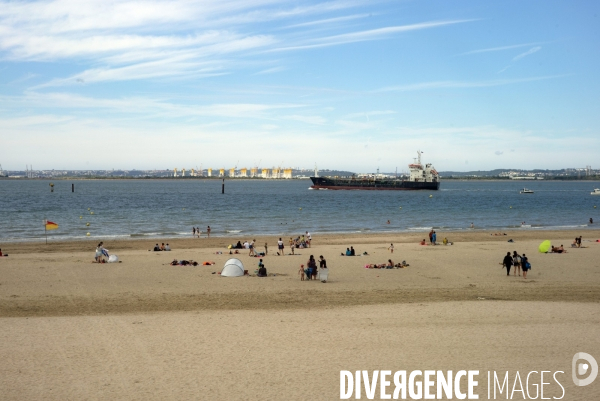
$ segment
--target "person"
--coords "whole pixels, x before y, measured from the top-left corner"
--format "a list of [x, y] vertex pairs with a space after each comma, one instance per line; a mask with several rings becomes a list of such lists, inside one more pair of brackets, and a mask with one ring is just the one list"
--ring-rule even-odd
[[448, 241], [446, 237], [444, 237], [443, 241], [443, 245], [447, 245], [448, 243]]
[[95, 261], [98, 263], [103, 263], [103, 254], [102, 250], [103, 246], [103, 242], [100, 242], [97, 247], [96, 250], [95, 257]]
[[278, 248], [279, 252], [276, 254], [281, 255], [279, 254], [283, 255], [284, 245], [284, 244], [281, 238], [279, 238], [278, 243]]
[[194, 226], [192, 232], [193, 230], [193, 237], [197, 236], [196, 235], [196, 229]]
[[327, 264], [325, 259], [324, 259], [323, 255], [320, 255], [319, 266], [320, 269], [325, 269], [327, 268]]
[[526, 279], [527, 277], [527, 273], [531, 268], [531, 266], [529, 262], [528, 263], [528, 259], [524, 253], [521, 258], [521, 264], [523, 272], [523, 278]]
[[207, 226], [207, 237], [210, 237], [211, 229], [211, 227], [209, 226]]
[[0, 250], [0, 257], [4, 256], [3, 255], [1, 249]]
[[253, 239], [249, 244], [248, 249], [249, 247], [249, 256], [256, 256], [254, 249], [255, 240]]
[[388, 248], [393, 255], [394, 247], [393, 242], [392, 244], [391, 242], [390, 247], [388, 247]]
[[436, 245], [436, 243], [437, 235], [435, 231], [433, 231], [432, 238], [432, 244], [435, 245]]
[[432, 228], [431, 231], [430, 230], [429, 235], [430, 243], [433, 244], [433, 234], [434, 232]]
[[386, 269], [392, 269], [394, 268], [394, 264], [392, 260], [390, 259], [388, 259], [388, 264], [386, 265]]
[[197, 227], [196, 230], [197, 238], [200, 238], [201, 236], [202, 231], [201, 231], [199, 227]]
[[355, 251], [352, 245], [350, 248], [350, 256], [355, 256]]
[[165, 243], [161, 243], [160, 251], [161, 249], [161, 251], [165, 251]]
[[167, 243], [165, 246], [165, 251], [171, 251], [170, 245]]
[[243, 247], [241, 243], [241, 241], [238, 241], [235, 247], [235, 249], [243, 249]]
[[472, 222], [470, 226], [471, 229], [474, 229], [474, 223]]
[[314, 277], [316, 278], [317, 271], [317, 267], [316, 262], [313, 255], [310, 255], [309, 259], [307, 262], [307, 276], [310, 281]]
[[578, 248], [582, 247], [581, 246], [582, 240], [582, 236], [580, 236], [576, 238], [576, 243]]
[[349, 248], [348, 247], [345, 253], [345, 256], [351, 256], [351, 252]]
[[426, 241], [424, 238], [420, 243], [420, 245], [426, 245]]
[[158, 243], [156, 243], [154, 248], [153, 251], [161, 251], [160, 247], [159, 247]]
[[512, 259], [513, 259], [514, 273], [512, 273], [516, 276], [518, 270], [518, 275], [521, 276], [521, 265], [520, 258], [521, 260], [520, 254], [519, 256], [516, 250], [513, 252]]
[[267, 242], [265, 242], [264, 247], [265, 251], [265, 255], [268, 255], [268, 246]]
[[257, 276], [260, 277], [267, 277], [267, 271], [264, 264], [262, 259], [260, 259], [258, 266], [259, 267]]
[[305, 280], [305, 276], [304, 265], [302, 264], [301, 263], [298, 273], [300, 276], [301, 281], [303, 281]]
[[306, 232], [306, 236], [305, 234], [306, 239], [306, 243], [309, 248], [311, 247], [311, 242], [312, 238], [311, 235], [307, 230]]
[[590, 218], [589, 221], [590, 224], [593, 224], [593, 218]]
[[387, 220], [387, 224], [391, 224], [390, 220]]
[[504, 257], [503, 261], [503, 265], [502, 267], [507, 269], [507, 277], [508, 275], [509, 277], [512, 264], [512, 258], [510, 252], [507, 252], [507, 255]]

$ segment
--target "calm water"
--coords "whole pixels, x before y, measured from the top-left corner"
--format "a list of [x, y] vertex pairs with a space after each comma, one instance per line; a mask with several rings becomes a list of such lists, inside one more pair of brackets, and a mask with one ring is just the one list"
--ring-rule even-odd
[[[0, 180], [0, 241], [28, 241], [44, 239], [44, 218], [59, 224], [59, 229], [48, 233], [53, 240], [68, 239], [84, 239], [88, 231], [91, 237], [110, 238], [157, 238], [191, 236], [192, 226], [199, 226], [205, 233], [207, 224], [212, 227], [212, 235], [248, 238], [253, 235], [275, 235], [300, 234], [307, 230], [312, 233], [369, 232], [426, 232], [432, 227], [442, 232], [468, 229], [472, 221], [477, 229], [507, 230], [517, 228], [526, 230], [555, 229], [589, 229], [600, 223], [600, 198], [589, 194], [599, 182], [465, 182], [443, 181], [440, 191], [309, 191], [310, 180], [274, 181], [226, 181], [226, 194], [221, 194], [221, 180], [144, 180], [54, 181], [54, 193], [50, 193], [49, 180]], [[522, 195], [518, 192], [525, 185], [536, 192], [532, 195]], [[595, 224], [588, 227], [589, 217], [594, 218]], [[75, 183], [76, 193], [71, 193], [71, 183]], [[527, 225], [521, 228], [523, 220]]]

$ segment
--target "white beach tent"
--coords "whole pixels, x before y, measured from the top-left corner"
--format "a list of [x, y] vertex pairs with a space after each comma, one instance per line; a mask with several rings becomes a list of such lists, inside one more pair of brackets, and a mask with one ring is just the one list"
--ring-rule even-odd
[[230, 258], [232, 259], [227, 260], [221, 272], [221, 276], [228, 277], [235, 277], [244, 276], [244, 268], [243, 264], [240, 260], [235, 258]]

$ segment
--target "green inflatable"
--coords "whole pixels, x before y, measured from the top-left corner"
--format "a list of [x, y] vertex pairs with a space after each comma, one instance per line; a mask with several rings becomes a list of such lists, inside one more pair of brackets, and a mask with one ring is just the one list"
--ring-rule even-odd
[[545, 240], [539, 245], [539, 249], [538, 247], [540, 253], [547, 253], [551, 248], [551, 243], [549, 240]]

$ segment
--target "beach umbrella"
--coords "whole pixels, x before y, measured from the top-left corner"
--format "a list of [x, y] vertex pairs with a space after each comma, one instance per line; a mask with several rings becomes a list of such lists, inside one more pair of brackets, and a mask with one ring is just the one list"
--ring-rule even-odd
[[545, 240], [539, 245], [539, 249], [538, 247], [540, 253], [546, 253], [550, 250], [551, 246], [551, 242], [549, 240]]

